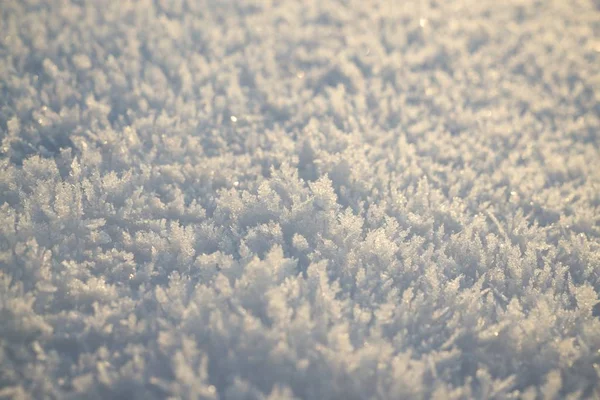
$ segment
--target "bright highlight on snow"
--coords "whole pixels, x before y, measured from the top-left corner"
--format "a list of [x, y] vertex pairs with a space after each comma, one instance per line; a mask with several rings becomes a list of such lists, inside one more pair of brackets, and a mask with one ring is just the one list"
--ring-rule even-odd
[[306, 1], [214, 0], [1, 0], [0, 9], [0, 397], [15, 399], [460, 399], [576, 399], [600, 397], [600, 103], [599, 5], [591, 0]]

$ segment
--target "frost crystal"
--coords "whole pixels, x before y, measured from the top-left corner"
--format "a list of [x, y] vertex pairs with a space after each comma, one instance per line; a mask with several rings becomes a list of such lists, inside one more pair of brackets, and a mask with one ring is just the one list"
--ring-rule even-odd
[[263, 1], [149, 0], [130, 1], [0, 0], [0, 398], [281, 399], [572, 399], [600, 397], [600, 142], [598, 1], [360, 0]]

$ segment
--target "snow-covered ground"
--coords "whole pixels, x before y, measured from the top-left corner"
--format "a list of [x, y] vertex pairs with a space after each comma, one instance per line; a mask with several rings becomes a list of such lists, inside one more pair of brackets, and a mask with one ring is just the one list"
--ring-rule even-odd
[[600, 2], [591, 0], [369, 0], [0, 0], [0, 398], [182, 399], [560, 399], [599, 398], [600, 390]]

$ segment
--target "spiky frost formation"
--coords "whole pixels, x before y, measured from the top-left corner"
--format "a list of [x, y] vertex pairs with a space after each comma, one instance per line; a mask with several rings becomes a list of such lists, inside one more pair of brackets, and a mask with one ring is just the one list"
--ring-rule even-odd
[[600, 186], [600, 14], [597, 1], [424, 1], [102, 0], [1, 0], [0, 11], [0, 397], [40, 398], [339, 399], [581, 398], [599, 396]]

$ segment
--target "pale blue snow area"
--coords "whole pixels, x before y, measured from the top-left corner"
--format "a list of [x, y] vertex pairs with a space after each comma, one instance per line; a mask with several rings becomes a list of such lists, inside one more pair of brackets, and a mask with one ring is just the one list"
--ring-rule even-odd
[[12, 399], [437, 399], [575, 399], [600, 397], [600, 1], [589, 0], [0, 0], [0, 398]]

